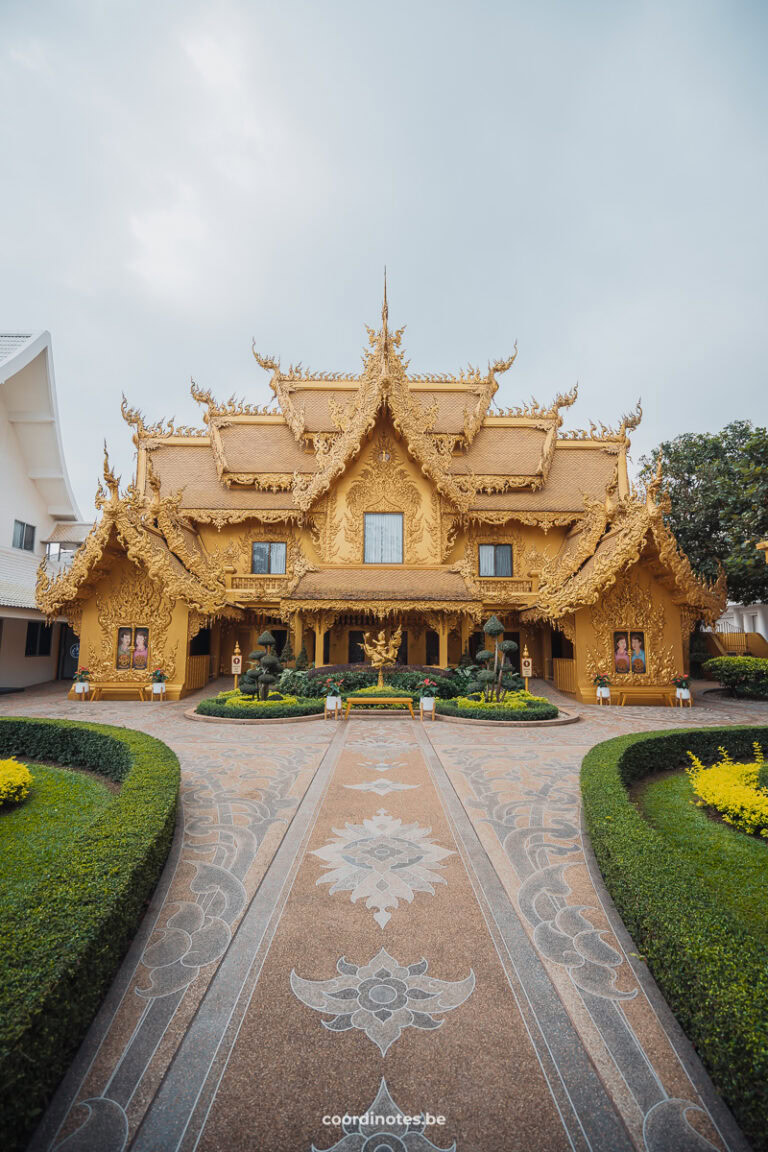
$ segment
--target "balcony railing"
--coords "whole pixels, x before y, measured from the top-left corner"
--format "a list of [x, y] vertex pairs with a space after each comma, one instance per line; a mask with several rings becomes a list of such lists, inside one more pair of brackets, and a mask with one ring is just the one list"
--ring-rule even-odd
[[238, 592], [238, 597], [258, 595], [260, 597], [268, 595], [280, 596], [287, 582], [287, 575], [274, 576], [270, 575], [249, 574], [247, 575], [233, 575], [229, 577], [229, 588], [234, 592]]
[[510, 577], [502, 577], [498, 578], [481, 578], [477, 580], [478, 585], [482, 591], [496, 593], [503, 592], [511, 594], [531, 594], [534, 590], [534, 581], [528, 578]]

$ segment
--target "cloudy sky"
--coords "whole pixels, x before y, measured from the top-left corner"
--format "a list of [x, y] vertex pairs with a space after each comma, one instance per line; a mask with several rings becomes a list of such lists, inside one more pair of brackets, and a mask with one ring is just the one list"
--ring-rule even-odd
[[149, 416], [199, 423], [199, 408], [189, 396], [189, 377], [218, 394], [266, 401], [271, 394], [249, 346], [325, 370], [356, 370], [368, 323], [380, 314], [383, 265], [388, 265], [390, 318], [408, 326], [404, 340], [415, 371], [452, 370], [507, 354], [517, 338], [520, 354], [497, 399], [505, 405], [536, 395], [542, 401], [580, 381], [580, 399], [567, 424], [616, 419], [642, 395], [646, 416], [632, 443], [635, 457], [680, 431], [717, 429], [736, 417], [768, 420], [766, 59], [768, 5], [734, 0], [536, 0], [389, 0], [268, 0], [0, 0], [0, 209], [0, 330], [51, 330], [66, 455], [81, 510], [90, 516], [104, 435], [125, 479], [132, 473], [132, 444], [118, 411], [122, 391]]

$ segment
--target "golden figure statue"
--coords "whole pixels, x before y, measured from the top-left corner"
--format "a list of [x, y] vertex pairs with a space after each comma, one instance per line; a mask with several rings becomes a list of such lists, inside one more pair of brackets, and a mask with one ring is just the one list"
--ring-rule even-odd
[[371, 639], [371, 633], [365, 631], [362, 646], [364, 651], [374, 669], [378, 669], [378, 676], [377, 687], [383, 687], [383, 671], [385, 667], [396, 663], [397, 654], [402, 640], [402, 626], [399, 626], [387, 641], [385, 629], [381, 629], [376, 640]]

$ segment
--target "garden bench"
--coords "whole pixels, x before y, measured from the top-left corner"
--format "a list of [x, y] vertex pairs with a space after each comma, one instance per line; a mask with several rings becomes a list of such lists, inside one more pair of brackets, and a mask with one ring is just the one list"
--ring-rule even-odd
[[90, 685], [91, 690], [88, 698], [92, 701], [103, 699], [105, 693], [109, 694], [117, 692], [124, 693], [135, 693], [140, 701], [145, 701], [147, 691], [152, 691], [149, 685], [141, 683], [128, 683], [116, 681], [117, 682], [105, 682]]
[[382, 696], [384, 697], [369, 697], [348, 697], [345, 710], [344, 719], [348, 719], [351, 707], [355, 704], [368, 705], [385, 705], [406, 704], [412, 719], [415, 719], [412, 698], [408, 696], [398, 697]]
[[623, 688], [617, 688], [618, 701], [620, 706], [625, 706], [627, 702], [646, 703], [655, 699], [662, 701], [665, 706], [673, 706], [675, 701], [675, 686], [628, 686]]

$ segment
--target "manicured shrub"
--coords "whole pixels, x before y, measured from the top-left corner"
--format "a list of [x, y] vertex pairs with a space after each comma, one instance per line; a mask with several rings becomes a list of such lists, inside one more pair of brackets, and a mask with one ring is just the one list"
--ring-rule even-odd
[[436, 708], [438, 713], [468, 719], [527, 721], [555, 719], [558, 715], [558, 708], [549, 702], [532, 704], [524, 708], [506, 706], [506, 701], [488, 703], [482, 700], [475, 701], [465, 696], [466, 703], [459, 707], [457, 700], [437, 701]]
[[23, 1147], [92, 1020], [129, 945], [163, 868], [173, 836], [179, 783], [179, 761], [168, 747], [148, 735], [105, 725], [38, 719], [0, 718], [0, 754], [87, 768], [123, 785], [91, 822], [74, 830], [41, 881], [6, 897], [0, 907], [0, 1146], [9, 1150]]
[[231, 703], [216, 696], [199, 702], [195, 710], [200, 715], [237, 719], [274, 719], [315, 714], [324, 712], [324, 699], [297, 699], [293, 702], [281, 701], [265, 701], [255, 700], [251, 703]]
[[310, 688], [309, 676], [305, 670], [297, 669], [286, 669], [280, 676], [276, 686], [280, 692], [302, 698], [310, 698], [318, 694], [315, 688]]
[[14, 757], [0, 760], [0, 806], [20, 803], [28, 796], [30, 787], [32, 783], [32, 775], [27, 766], [18, 762]]
[[741, 697], [763, 699], [768, 697], [768, 659], [749, 657], [719, 657], [707, 661], [703, 665], [703, 670], [730, 690], [732, 694]]
[[685, 764], [689, 749], [705, 764], [719, 759], [718, 747], [726, 747], [733, 759], [753, 759], [753, 741], [766, 738], [767, 728], [727, 727], [623, 736], [595, 746], [582, 763], [581, 783], [586, 821], [594, 852], [606, 883], [625, 924], [681, 1024], [756, 1150], [768, 1149], [768, 971], [764, 946], [701, 885], [695, 867], [644, 819], [627, 794], [627, 785], [651, 773]]

